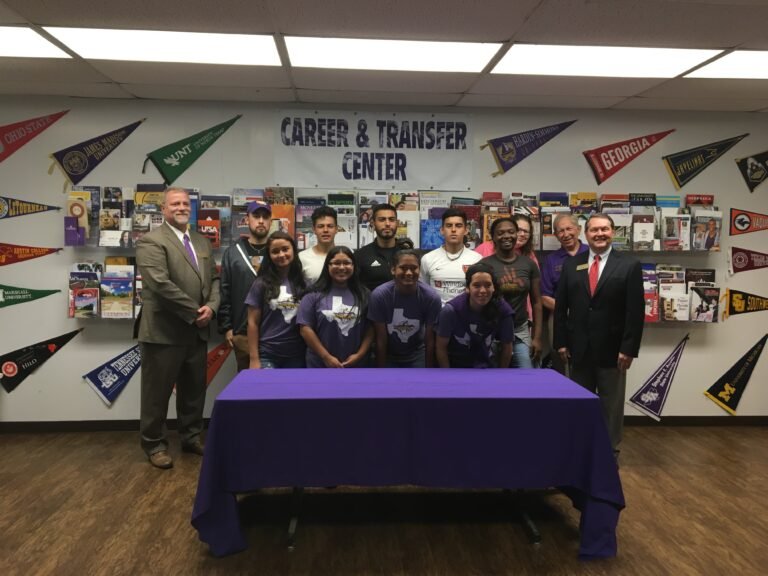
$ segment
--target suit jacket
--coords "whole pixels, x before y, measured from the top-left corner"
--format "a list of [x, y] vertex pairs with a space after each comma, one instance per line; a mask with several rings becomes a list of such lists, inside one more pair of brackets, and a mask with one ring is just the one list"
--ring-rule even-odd
[[142, 310], [137, 320], [139, 341], [160, 344], [191, 345], [199, 338], [207, 342], [210, 334], [210, 325], [200, 329], [194, 324], [198, 309], [206, 304], [216, 313], [219, 306], [219, 278], [210, 242], [198, 233], [190, 231], [189, 236], [197, 256], [198, 268], [194, 264], [184, 246], [166, 223], [142, 237], [136, 244], [136, 263], [142, 278]]
[[612, 249], [598, 282], [594, 296], [590, 295], [587, 263], [589, 258], [589, 250], [566, 260], [564, 264], [556, 295], [553, 344], [556, 350], [567, 346], [574, 362], [591, 361], [602, 367], [615, 367], [619, 352], [632, 357], [638, 357], [644, 323], [644, 296], [641, 265], [633, 256]]

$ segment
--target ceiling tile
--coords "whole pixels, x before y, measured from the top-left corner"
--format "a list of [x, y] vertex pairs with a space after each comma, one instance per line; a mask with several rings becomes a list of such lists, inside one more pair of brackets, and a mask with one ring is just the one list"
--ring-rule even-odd
[[37, 82], [0, 82], [0, 94], [9, 95], [48, 95], [93, 98], [133, 98], [130, 94], [121, 89], [118, 85], [107, 83], [64, 82], [56, 81], [46, 82], [41, 81]]
[[768, 99], [757, 99], [735, 98], [724, 99], [706, 98], [699, 98], [693, 99], [688, 97], [678, 98], [655, 98], [637, 97], [628, 99], [613, 107], [617, 109], [638, 110], [668, 110], [691, 111], [740, 111], [745, 112], [762, 110], [768, 106]]
[[558, 95], [567, 94], [577, 96], [630, 96], [646, 90], [660, 83], [662, 79], [634, 78], [576, 77], [554, 76], [516, 75], [503, 75], [489, 74], [481, 78], [470, 90], [470, 93], [485, 94], [497, 94], [501, 93], [525, 95]]
[[235, 86], [212, 86], [196, 87], [191, 90], [186, 86], [123, 84], [123, 88], [137, 97], [147, 99], [211, 101], [273, 102], [295, 102], [296, 99], [292, 89], [257, 89], [249, 87]]
[[643, 93], [642, 97], [655, 98], [688, 98], [697, 99], [701, 98], [712, 99], [727, 98], [748, 99], [768, 99], [768, 80], [730, 79], [707, 79], [680, 78], [670, 80]]
[[399, 92], [419, 92], [432, 93], [449, 92], [458, 93], [466, 91], [479, 74], [467, 73], [406, 72], [382, 71], [333, 70], [302, 68], [294, 68], [293, 77], [296, 87], [302, 89], [368, 91]]
[[73, 59], [25, 58], [0, 58], [0, 85], [10, 82], [14, 83], [23, 82], [49, 82], [53, 81], [72, 82], [104, 82], [110, 80], [87, 64], [81, 61]]
[[395, 92], [334, 91], [326, 90], [298, 90], [298, 97], [301, 102], [312, 103], [353, 104], [431, 106], [453, 106], [461, 95], [455, 94], [438, 94]]
[[600, 109], [609, 108], [622, 101], [623, 97], [573, 96], [564, 94], [558, 95], [534, 95], [502, 94], [466, 94], [457, 105], [463, 107], [521, 107], [544, 108], [589, 108]]

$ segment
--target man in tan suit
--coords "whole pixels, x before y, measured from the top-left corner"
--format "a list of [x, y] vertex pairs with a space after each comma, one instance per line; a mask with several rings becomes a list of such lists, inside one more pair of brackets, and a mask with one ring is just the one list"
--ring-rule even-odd
[[203, 426], [203, 410], [205, 402], [207, 342], [210, 332], [210, 323], [219, 306], [219, 278], [209, 241], [189, 228], [190, 200], [187, 192], [179, 188], [168, 188], [165, 193], [162, 208], [165, 224], [140, 238], [136, 246], [136, 261], [143, 284], [142, 296], [143, 306], [137, 322], [141, 357], [141, 444], [152, 465], [165, 469], [173, 467], [173, 461], [168, 452], [165, 424], [172, 388], [176, 384], [178, 429], [183, 451], [203, 455], [203, 446], [200, 436]]

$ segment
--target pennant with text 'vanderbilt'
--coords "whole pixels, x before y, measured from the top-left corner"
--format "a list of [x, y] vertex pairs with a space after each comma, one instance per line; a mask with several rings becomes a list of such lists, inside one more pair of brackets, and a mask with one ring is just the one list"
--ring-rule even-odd
[[141, 358], [139, 346], [137, 345], [82, 376], [86, 381], [108, 407], [115, 401], [140, 366]]
[[730, 272], [731, 274], [764, 268], [768, 267], [768, 253], [763, 253], [743, 248], [731, 247], [730, 252]]
[[754, 192], [755, 188], [767, 180], [768, 180], [768, 150], [745, 158], [736, 159], [737, 165], [750, 191]]
[[768, 338], [767, 333], [743, 356], [703, 394], [730, 414], [736, 416], [736, 409]]
[[732, 315], [737, 315], [768, 310], [768, 298], [729, 288], [726, 291], [725, 297], [726, 303], [724, 308], [723, 319], [727, 319]]
[[739, 209], [735, 208], [731, 208], [730, 213], [730, 235], [737, 235], [760, 231], [768, 229], [768, 215]]
[[147, 161], [151, 161], [162, 176], [166, 184], [170, 185], [183, 173], [239, 119], [243, 116], [238, 114], [232, 119], [208, 129], [155, 150], [149, 153], [144, 163], [143, 172], [146, 168]]
[[664, 163], [676, 188], [680, 189], [713, 163], [726, 152], [750, 133], [746, 133], [735, 137], [700, 146], [662, 157]]
[[41, 133], [70, 111], [66, 110], [58, 113], [38, 117], [7, 125], [0, 126], [0, 163], [4, 160]]
[[674, 129], [618, 142], [593, 149], [584, 151], [583, 154], [591, 168], [599, 185], [612, 176], [656, 143], [674, 131]]
[[62, 250], [62, 248], [46, 248], [26, 246], [16, 245], [4, 243], [0, 243], [0, 266], [4, 266], [48, 255]]
[[37, 343], [0, 356], [0, 382], [7, 392], [11, 392], [34, 371], [43, 364], [79, 333], [83, 329], [79, 329], [42, 342]]
[[128, 125], [68, 147], [53, 153], [54, 164], [58, 164], [64, 172], [71, 184], [76, 185], [80, 182], [104, 160], [112, 152], [130, 136], [146, 119], [143, 119]]
[[534, 152], [543, 145], [577, 121], [575, 120], [513, 134], [489, 140], [479, 148], [490, 147], [494, 159], [499, 170], [491, 175], [494, 177], [503, 174]]
[[689, 338], [687, 334], [665, 360], [630, 398], [626, 403], [655, 420], [660, 421], [662, 411], [684, 349]]
[[61, 207], [42, 204], [1, 196], [0, 197], [0, 220], [20, 216], [54, 210], [61, 210]]
[[31, 301], [42, 298], [55, 293], [60, 293], [62, 290], [40, 290], [17, 287], [0, 284], [0, 308]]

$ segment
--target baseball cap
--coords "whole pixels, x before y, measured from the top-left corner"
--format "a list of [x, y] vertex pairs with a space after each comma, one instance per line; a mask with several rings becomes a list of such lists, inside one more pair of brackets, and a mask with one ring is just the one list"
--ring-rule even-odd
[[256, 200], [248, 203], [247, 207], [247, 211], [249, 214], [254, 212], [258, 210], [265, 210], [271, 215], [272, 212], [271, 207], [268, 203], [262, 201]]

